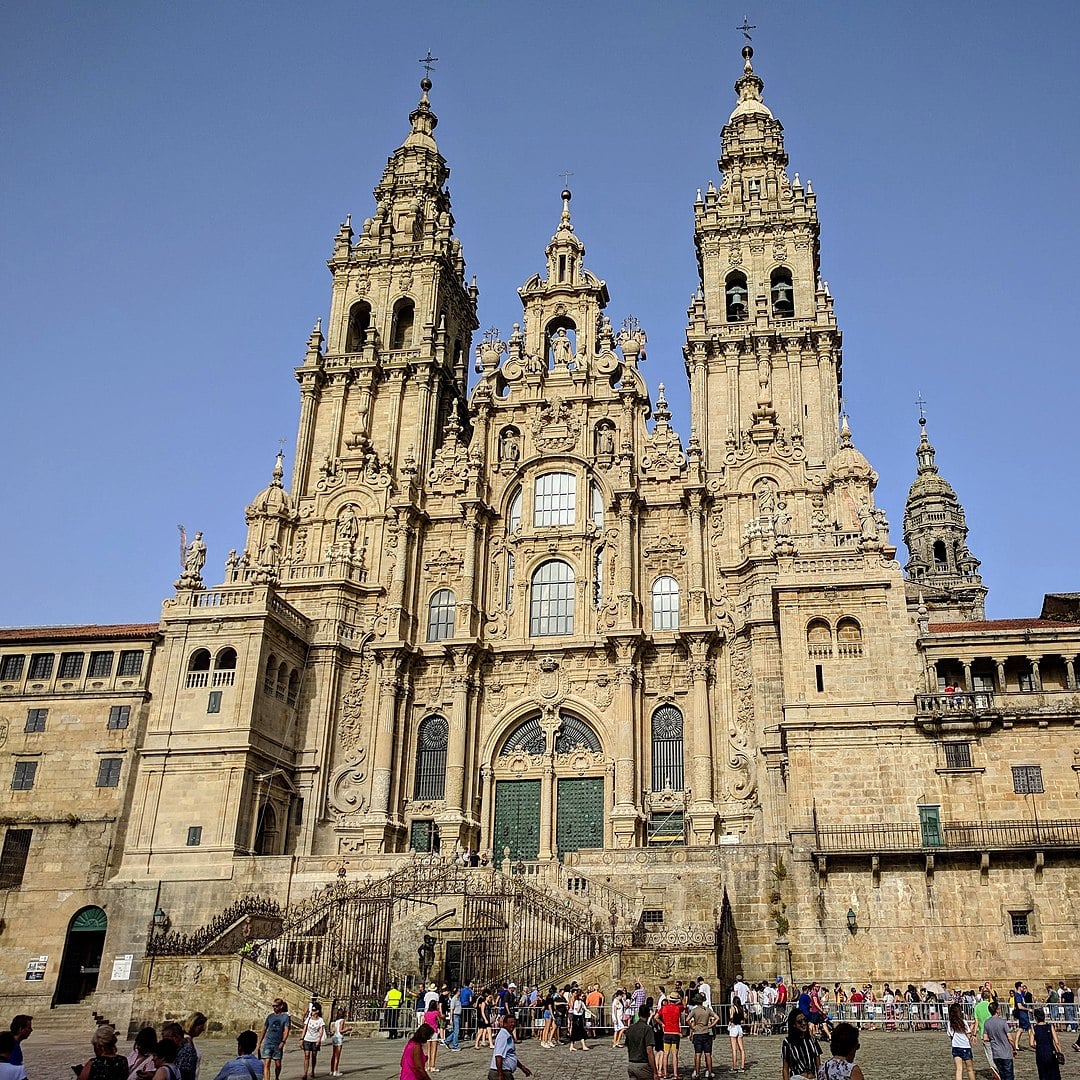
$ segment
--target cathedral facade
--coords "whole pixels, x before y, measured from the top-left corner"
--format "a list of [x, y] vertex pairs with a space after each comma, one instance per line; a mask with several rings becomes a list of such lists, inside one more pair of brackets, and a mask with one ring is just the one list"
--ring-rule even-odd
[[693, 204], [699, 284], [689, 310], [684, 355], [692, 412], [680, 433], [659, 384], [649, 388], [646, 332], [633, 321], [611, 325], [607, 283], [589, 268], [566, 190], [541, 271], [521, 286], [522, 322], [475, 342], [477, 297], [455, 231], [428, 82], [374, 193], [375, 210], [356, 232], [348, 219], [333, 238], [329, 317], [313, 329], [299, 367], [300, 415], [290, 487], [280, 454], [268, 485], [246, 508], [247, 539], [208, 588], [205, 544], [196, 536], [158, 626], [0, 632], [0, 702], [14, 775], [0, 872], [6, 892], [4, 994], [61, 1004], [94, 994], [121, 1015], [138, 988], [149, 934], [205, 926], [240, 896], [259, 892], [283, 904], [336, 876], [374, 880], [418, 856], [477, 857], [571, 898], [587, 914], [627, 922], [643, 973], [677, 927], [708, 948], [728, 941], [748, 974], [845, 979], [1068, 977], [1080, 848], [1080, 623], [1067, 597], [1040, 619], [986, 621], [983, 586], [960, 500], [939, 471], [924, 422], [902, 529], [909, 556], [902, 569], [874, 493], [877, 477], [839, 412], [843, 342], [822, 268], [815, 192], [789, 169], [781, 125], [764, 102], [748, 46], [715, 178]]

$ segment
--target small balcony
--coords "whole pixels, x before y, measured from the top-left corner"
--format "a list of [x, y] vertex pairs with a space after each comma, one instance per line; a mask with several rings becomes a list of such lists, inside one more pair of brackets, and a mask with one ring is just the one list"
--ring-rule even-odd
[[847, 855], [891, 853], [930, 854], [936, 852], [989, 852], [1032, 851], [1048, 849], [1080, 849], [1080, 819], [1022, 822], [951, 823], [929, 820], [922, 823], [873, 823], [816, 827], [814, 835], [814, 855]]
[[915, 718], [918, 725], [925, 730], [938, 731], [945, 729], [962, 729], [985, 730], [1001, 715], [993, 691], [955, 692], [950, 693], [941, 692], [917, 694], [915, 698]]

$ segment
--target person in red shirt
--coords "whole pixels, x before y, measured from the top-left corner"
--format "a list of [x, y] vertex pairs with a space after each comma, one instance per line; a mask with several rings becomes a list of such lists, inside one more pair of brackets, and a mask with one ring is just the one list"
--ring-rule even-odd
[[855, 987], [852, 986], [849, 997], [849, 1002], [852, 1008], [853, 1019], [857, 1022], [863, 1020], [863, 1007], [865, 999], [863, 992]]
[[782, 1017], [786, 1011], [786, 1006], [788, 1002], [788, 988], [782, 977], [778, 977], [777, 982], [777, 995], [776, 1002], [777, 1010], [776, 1014], [778, 1018]]
[[680, 995], [673, 994], [659, 1007], [659, 1014], [664, 1034], [663, 1038], [664, 1048], [658, 1072], [659, 1077], [667, 1076], [674, 1078], [678, 1076], [678, 1053], [684, 1008]]

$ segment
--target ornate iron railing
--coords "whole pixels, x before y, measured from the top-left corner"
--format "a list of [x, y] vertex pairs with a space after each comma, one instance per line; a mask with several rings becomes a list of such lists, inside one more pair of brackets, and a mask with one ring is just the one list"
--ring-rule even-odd
[[147, 946], [147, 954], [160, 956], [177, 955], [195, 955], [209, 951], [211, 944], [242, 919], [252, 917], [260, 917], [272, 919], [282, 919], [282, 910], [276, 901], [258, 896], [247, 896], [239, 899], [208, 924], [189, 934], [177, 933], [151, 934]]
[[397, 924], [400, 959], [401, 934], [408, 935], [410, 951], [426, 931], [450, 935], [456, 946], [456, 974], [481, 986], [512, 978], [519, 983], [538, 984], [600, 956], [610, 945], [605, 925], [569, 896], [555, 897], [534, 887], [521, 878], [490, 868], [463, 867], [455, 859], [432, 855], [416, 859], [403, 868], [372, 883], [334, 883], [289, 910], [281, 934], [257, 944], [252, 958], [347, 1010], [348, 1016], [373, 1001], [380, 1002], [391, 977], [415, 972], [422, 966], [416, 952], [407, 951], [405, 970], [392, 970], [391, 939]]
[[992, 711], [995, 704], [993, 691], [961, 692], [957, 691], [952, 693], [933, 693], [917, 694], [915, 699], [916, 711], [921, 714], [939, 714], [945, 716], [952, 714], [979, 714]]
[[814, 848], [816, 853], [831, 854], [898, 852], [925, 852], [956, 850], [984, 851], [1050, 848], [1080, 848], [1080, 820], [1051, 820], [1035, 822], [985, 822], [974, 824], [941, 822], [936, 828], [923, 829], [919, 824], [893, 823], [873, 823], [833, 826], [819, 826], [815, 829]]

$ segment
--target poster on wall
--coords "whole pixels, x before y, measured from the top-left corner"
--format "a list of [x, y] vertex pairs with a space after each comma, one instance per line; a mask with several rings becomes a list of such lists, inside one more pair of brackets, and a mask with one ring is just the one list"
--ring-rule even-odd
[[125, 954], [114, 958], [112, 969], [111, 981], [124, 981], [130, 979], [133, 960], [133, 954]]
[[39, 956], [28, 961], [26, 969], [25, 981], [44, 981], [48, 960], [48, 956]]

